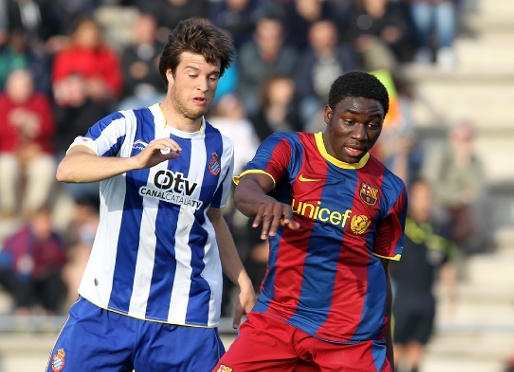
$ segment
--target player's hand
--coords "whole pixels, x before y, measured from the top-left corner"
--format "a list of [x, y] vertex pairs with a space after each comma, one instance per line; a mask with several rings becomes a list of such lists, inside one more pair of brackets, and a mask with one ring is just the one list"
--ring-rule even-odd
[[164, 161], [173, 159], [177, 158], [180, 154], [182, 150], [178, 143], [170, 138], [163, 138], [152, 141], [136, 156], [140, 169], [146, 168], [150, 168]]
[[256, 301], [255, 290], [254, 292], [253, 286], [249, 285], [244, 288], [242, 288], [240, 292], [236, 303], [233, 321], [233, 328], [238, 329], [241, 323], [242, 316], [245, 315], [251, 311]]
[[298, 222], [294, 220], [292, 209], [289, 205], [275, 201], [272, 202], [267, 202], [261, 205], [252, 225], [252, 227], [256, 228], [262, 223], [261, 239], [265, 240], [270, 236], [275, 236], [280, 225], [294, 230], [299, 228], [300, 226]]

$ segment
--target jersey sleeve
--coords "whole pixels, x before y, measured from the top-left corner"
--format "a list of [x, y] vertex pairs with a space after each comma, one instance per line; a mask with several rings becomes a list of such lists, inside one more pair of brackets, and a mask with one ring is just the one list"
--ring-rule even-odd
[[238, 184], [241, 177], [250, 173], [258, 173], [267, 174], [273, 181], [276, 186], [277, 182], [287, 170], [290, 164], [293, 153], [291, 145], [284, 133], [274, 133], [267, 138], [259, 147], [253, 159], [247, 163], [245, 170], [239, 175], [234, 178], [234, 183]]
[[405, 224], [407, 211], [407, 200], [406, 189], [404, 187], [392, 207], [384, 218], [378, 222], [377, 233], [373, 248], [373, 254], [378, 257], [397, 261], [400, 260], [403, 249]]
[[76, 137], [74, 141], [70, 146], [68, 150], [78, 145], [82, 145], [87, 147], [94, 151], [97, 155], [104, 156], [116, 156], [119, 152], [124, 141], [127, 135], [127, 125], [129, 121], [122, 112], [116, 112], [102, 119], [94, 124], [88, 131], [86, 135]]

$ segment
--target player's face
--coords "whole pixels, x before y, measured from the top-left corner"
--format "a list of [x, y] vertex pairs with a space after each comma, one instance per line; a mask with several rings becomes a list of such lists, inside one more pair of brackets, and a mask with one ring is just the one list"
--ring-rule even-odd
[[168, 88], [168, 94], [175, 110], [188, 119], [195, 120], [206, 114], [213, 100], [218, 84], [220, 73], [220, 64], [214, 65], [208, 63], [202, 55], [188, 52], [182, 53], [180, 62], [177, 67], [174, 76], [169, 69], [167, 75], [169, 85]]
[[378, 101], [371, 99], [359, 97], [346, 97], [335, 106], [335, 110], [333, 110], [327, 105], [325, 109], [325, 115], [324, 119], [327, 124], [327, 129], [323, 136], [325, 145], [329, 154], [342, 161], [348, 163], [357, 163], [373, 146], [379, 137], [381, 131], [384, 118], [384, 110], [382, 106]]

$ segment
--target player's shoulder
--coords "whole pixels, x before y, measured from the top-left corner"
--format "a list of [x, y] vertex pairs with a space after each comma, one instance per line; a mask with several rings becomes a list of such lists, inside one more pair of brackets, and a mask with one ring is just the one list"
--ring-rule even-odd
[[398, 192], [401, 192], [407, 188], [403, 180], [389, 169], [389, 168], [378, 159], [375, 156], [371, 155], [369, 161], [373, 163], [378, 167], [382, 169], [383, 175], [382, 180], [382, 184], [389, 189], [398, 190]]

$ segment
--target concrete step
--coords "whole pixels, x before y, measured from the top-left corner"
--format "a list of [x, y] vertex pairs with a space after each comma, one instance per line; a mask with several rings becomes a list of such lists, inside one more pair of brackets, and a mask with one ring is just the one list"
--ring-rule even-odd
[[459, 70], [466, 71], [472, 71], [489, 72], [497, 75], [499, 72], [514, 73], [514, 52], [513, 48], [507, 47], [514, 45], [514, 32], [512, 33], [482, 33], [473, 38], [465, 37], [455, 39], [454, 47]]
[[466, 263], [467, 269], [467, 277], [470, 285], [476, 285], [489, 286], [490, 288], [509, 289], [514, 295], [514, 256], [511, 254], [502, 254], [494, 253], [492, 254], [479, 254], [471, 256]]
[[422, 372], [499, 372], [503, 371], [504, 364], [507, 357], [514, 349], [514, 334], [498, 333], [481, 334], [471, 333], [450, 334], [446, 333], [436, 333], [427, 347], [426, 354], [422, 367]]
[[430, 127], [434, 125], [444, 126], [458, 119], [467, 118], [473, 121], [477, 128], [498, 129], [508, 129], [512, 131], [514, 120], [509, 113], [511, 102], [514, 95], [514, 73], [499, 72], [495, 73], [483, 71], [457, 70], [450, 74], [428, 69], [421, 69], [414, 66], [408, 66], [405, 74], [415, 83], [415, 98], [412, 103], [412, 117], [417, 126]]
[[497, 33], [514, 32], [514, 24], [512, 20], [514, 16], [514, 3], [510, 0], [482, 0], [478, 1], [470, 0], [464, 1], [464, 15], [467, 26], [476, 31], [482, 33]]

